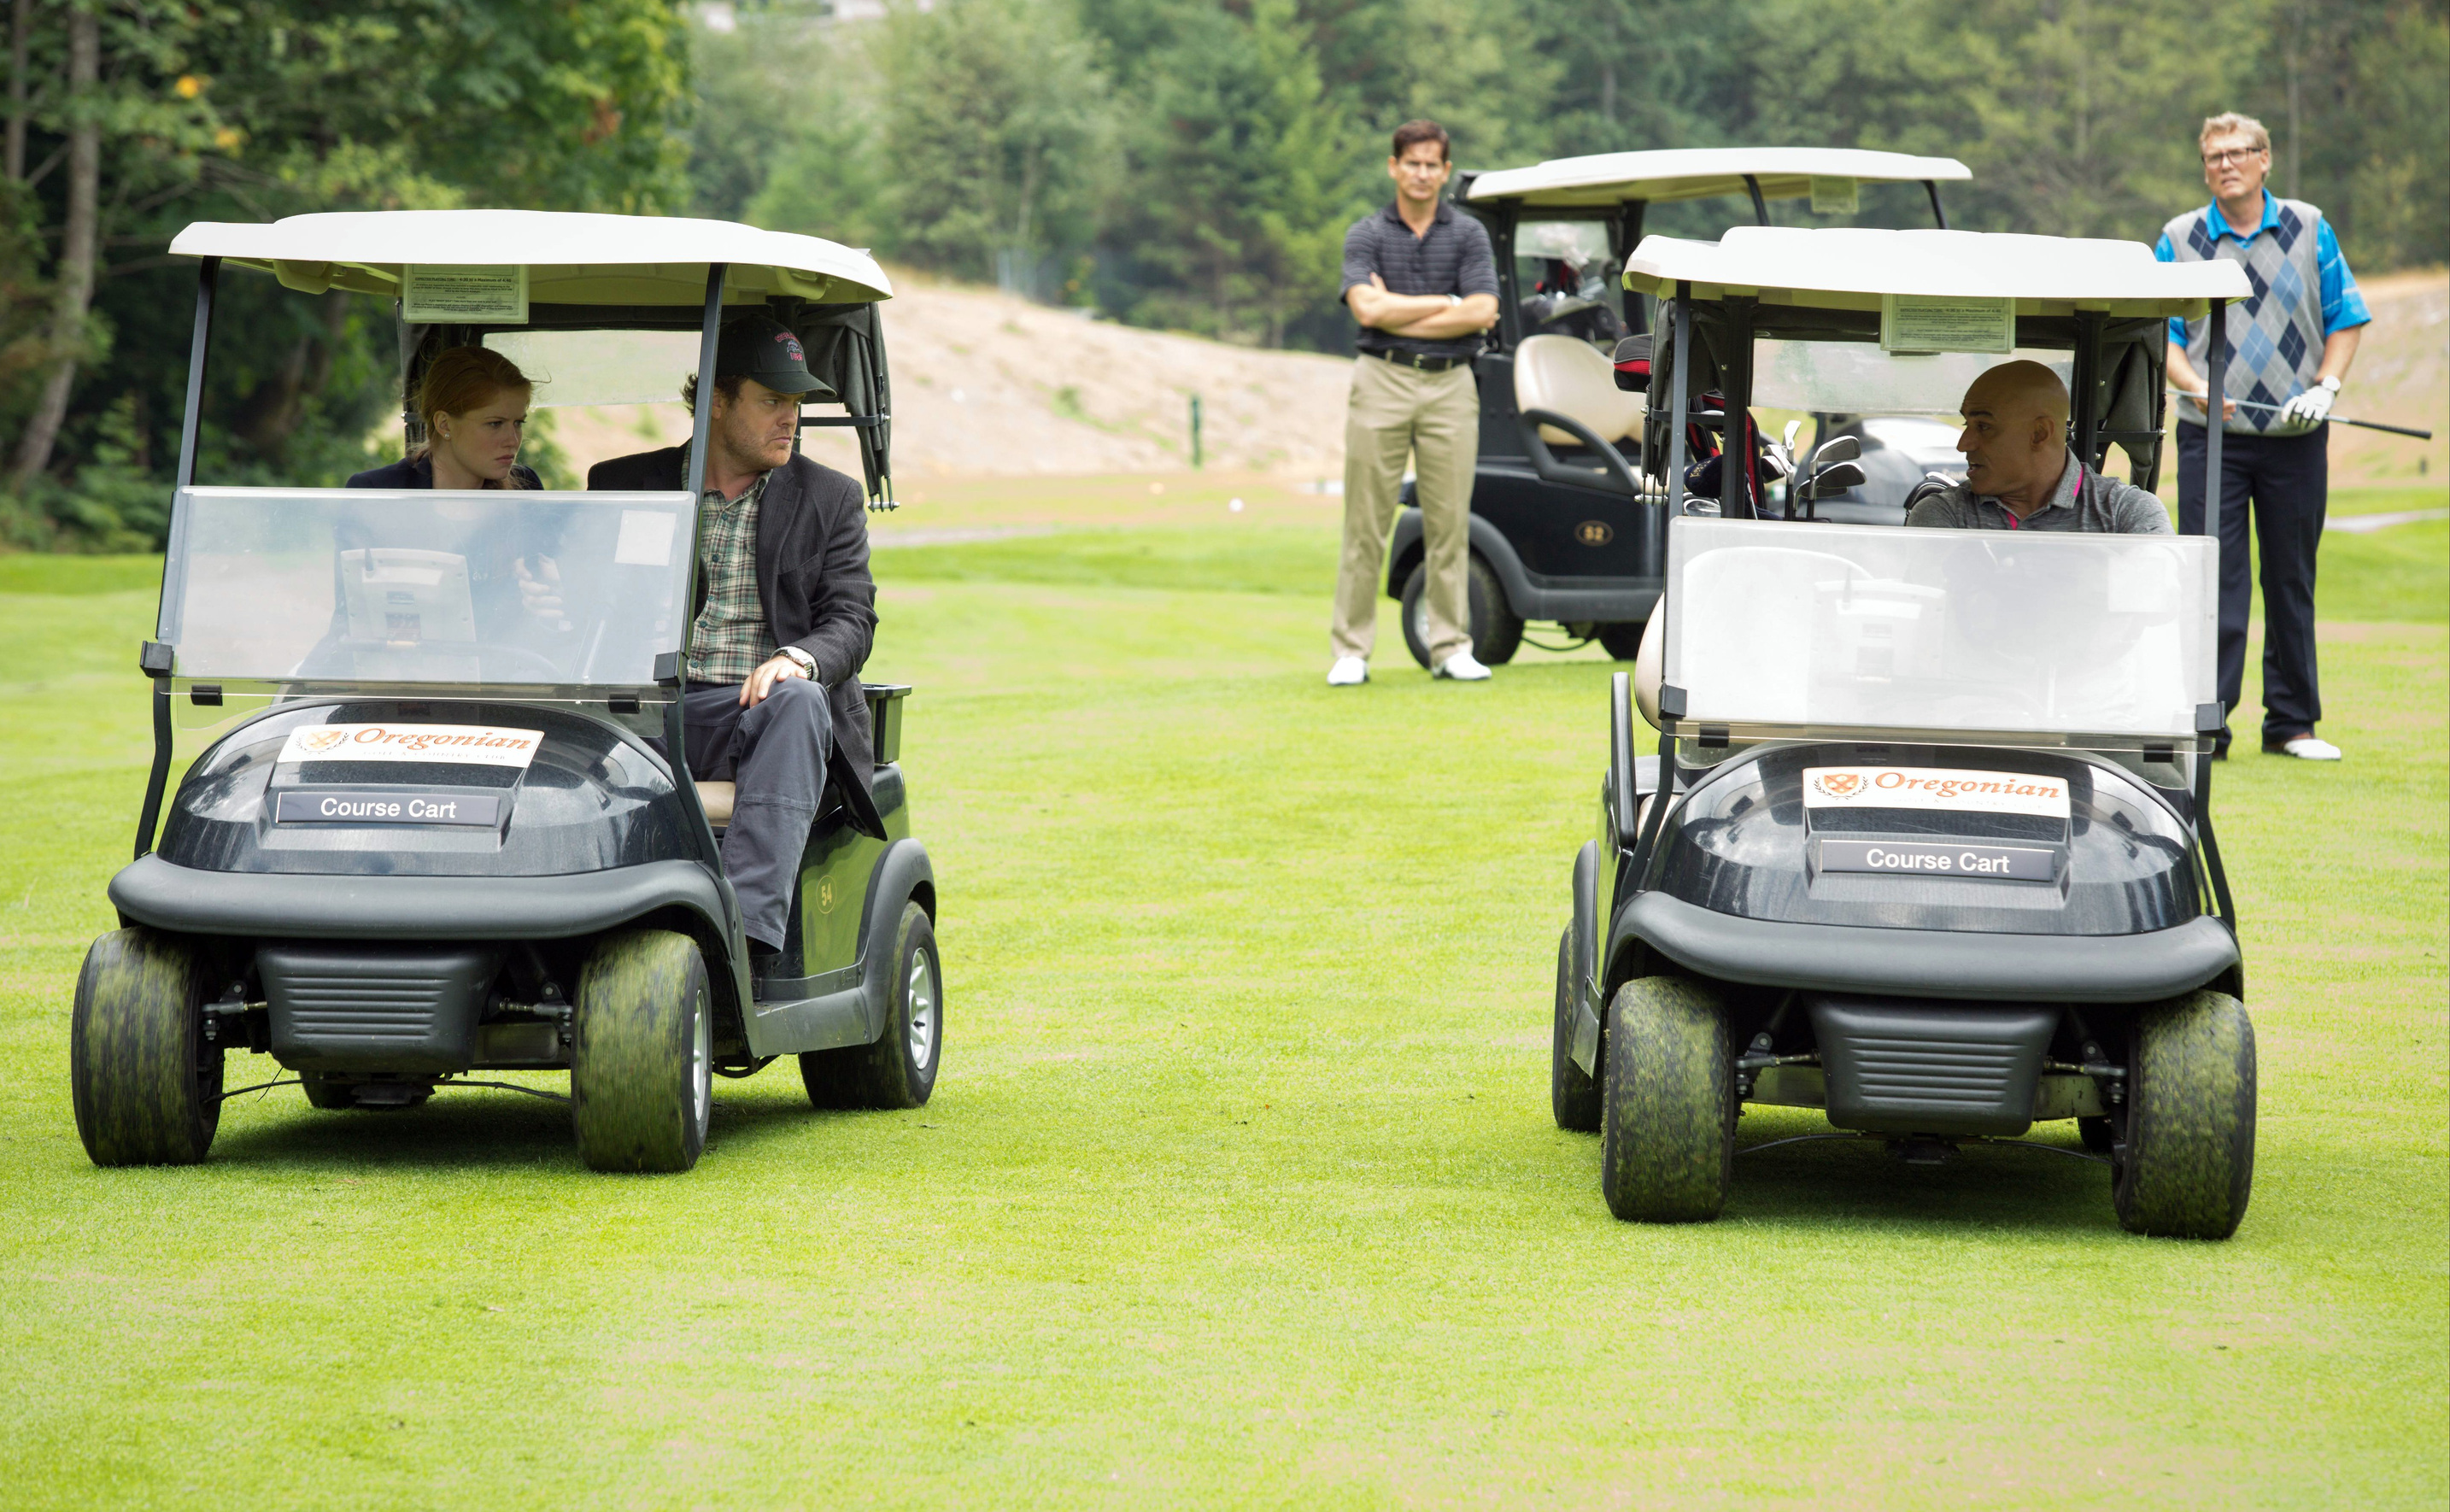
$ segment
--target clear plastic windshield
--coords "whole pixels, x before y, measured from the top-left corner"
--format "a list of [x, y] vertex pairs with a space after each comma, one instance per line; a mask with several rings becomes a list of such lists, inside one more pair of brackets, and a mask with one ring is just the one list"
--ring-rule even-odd
[[405, 685], [516, 689], [651, 689], [655, 656], [679, 648], [690, 578], [690, 504], [686, 493], [552, 493], [194, 488], [180, 494], [167, 561], [158, 637], [174, 648], [176, 677], [347, 688]]
[[2006, 356], [1965, 353], [1894, 353], [1865, 342], [1774, 339], [1755, 342], [1754, 406], [1808, 412], [1954, 417], [1970, 385], [1988, 368], [2011, 360], [2032, 360], [2052, 369], [2064, 383], [2071, 380], [2072, 359], [2069, 352], [2021, 348]]
[[2194, 741], [2196, 707], [2215, 700], [2215, 553], [2203, 537], [1921, 530], [1682, 518], [1670, 528], [1664, 682], [1685, 690], [1687, 725], [1727, 726], [1733, 737], [1964, 735], [2009, 742], [2119, 748]]

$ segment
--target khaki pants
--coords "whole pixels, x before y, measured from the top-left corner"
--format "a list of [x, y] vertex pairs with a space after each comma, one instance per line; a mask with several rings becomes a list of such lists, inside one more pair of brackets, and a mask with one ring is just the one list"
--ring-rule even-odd
[[1360, 357], [1356, 362], [1349, 405], [1344, 482], [1344, 529], [1332, 633], [1332, 655], [1368, 658], [1373, 649], [1380, 577], [1408, 456], [1414, 460], [1426, 549], [1426, 635], [1434, 667], [1471, 648], [1468, 607], [1468, 510], [1476, 464], [1479, 412], [1476, 386], [1468, 365], [1430, 374], [1371, 357]]

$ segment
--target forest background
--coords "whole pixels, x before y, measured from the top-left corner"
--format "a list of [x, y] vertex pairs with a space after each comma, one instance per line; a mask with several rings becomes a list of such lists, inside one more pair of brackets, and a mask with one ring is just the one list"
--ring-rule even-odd
[[[2257, 113], [2274, 131], [2274, 189], [2323, 205], [2361, 274], [2450, 259], [2450, 0], [2243, 0], [2209, 10], [2177, 0], [940, 0], [928, 7], [799, 0], [688, 5], [660, 0], [9, 0], [5, 162], [0, 167], [0, 549], [123, 550], [158, 547], [177, 450], [194, 274], [165, 247], [193, 220], [260, 221], [314, 210], [476, 205], [713, 216], [835, 238], [904, 265], [1153, 325], [1257, 345], [1343, 350], [1351, 333], [1334, 286], [1344, 226], [1386, 197], [1386, 133], [1415, 115], [1446, 123], [1466, 169], [1610, 150], [1744, 144], [1851, 145], [1957, 156], [1975, 175], [1950, 202], [1964, 227], [2150, 239], [2168, 217], [2203, 201], [2194, 126], [2224, 107]], [[328, 483], [368, 460], [365, 436], [398, 399], [393, 324], [362, 300], [291, 298], [251, 279], [225, 283], [202, 475], [225, 482]], [[1661, 213], [1652, 229], [1711, 232]]]

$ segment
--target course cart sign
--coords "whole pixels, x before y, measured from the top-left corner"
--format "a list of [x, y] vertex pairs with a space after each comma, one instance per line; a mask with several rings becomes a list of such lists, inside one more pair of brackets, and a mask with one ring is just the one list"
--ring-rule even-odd
[[502, 813], [499, 794], [477, 795], [419, 790], [352, 789], [344, 791], [287, 791], [278, 795], [275, 819], [282, 824], [314, 823], [351, 824], [438, 824], [480, 827], [497, 827]]
[[1843, 841], [1832, 838], [1820, 840], [1819, 871], [1851, 872], [2048, 882], [2054, 880], [2056, 852], [2046, 848], [1959, 843], [1942, 844], [1913, 843]]
[[542, 737], [539, 730], [431, 724], [329, 724], [300, 727], [289, 733], [278, 758], [279, 762], [369, 762], [493, 766], [523, 769], [531, 764]]
[[1878, 766], [1815, 766], [1804, 770], [1802, 785], [1806, 808], [1910, 808], [1919, 810], [1998, 813], [2066, 819], [2071, 813], [2068, 785], [2063, 779], [2041, 775], [1951, 768]]

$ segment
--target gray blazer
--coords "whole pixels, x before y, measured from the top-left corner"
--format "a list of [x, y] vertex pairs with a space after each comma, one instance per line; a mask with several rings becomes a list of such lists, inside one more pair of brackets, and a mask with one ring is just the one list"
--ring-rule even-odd
[[[885, 836], [872, 795], [873, 736], [858, 673], [870, 654], [877, 620], [862, 492], [849, 476], [796, 455], [769, 475], [759, 504], [755, 569], [759, 595], [777, 645], [799, 647], [814, 658], [817, 680], [826, 688], [836, 739], [828, 768], [857, 828], [879, 839]], [[687, 488], [682, 448], [674, 447], [606, 460], [589, 470], [590, 490], [681, 491]], [[692, 612], [703, 606], [708, 585], [700, 575]]]

